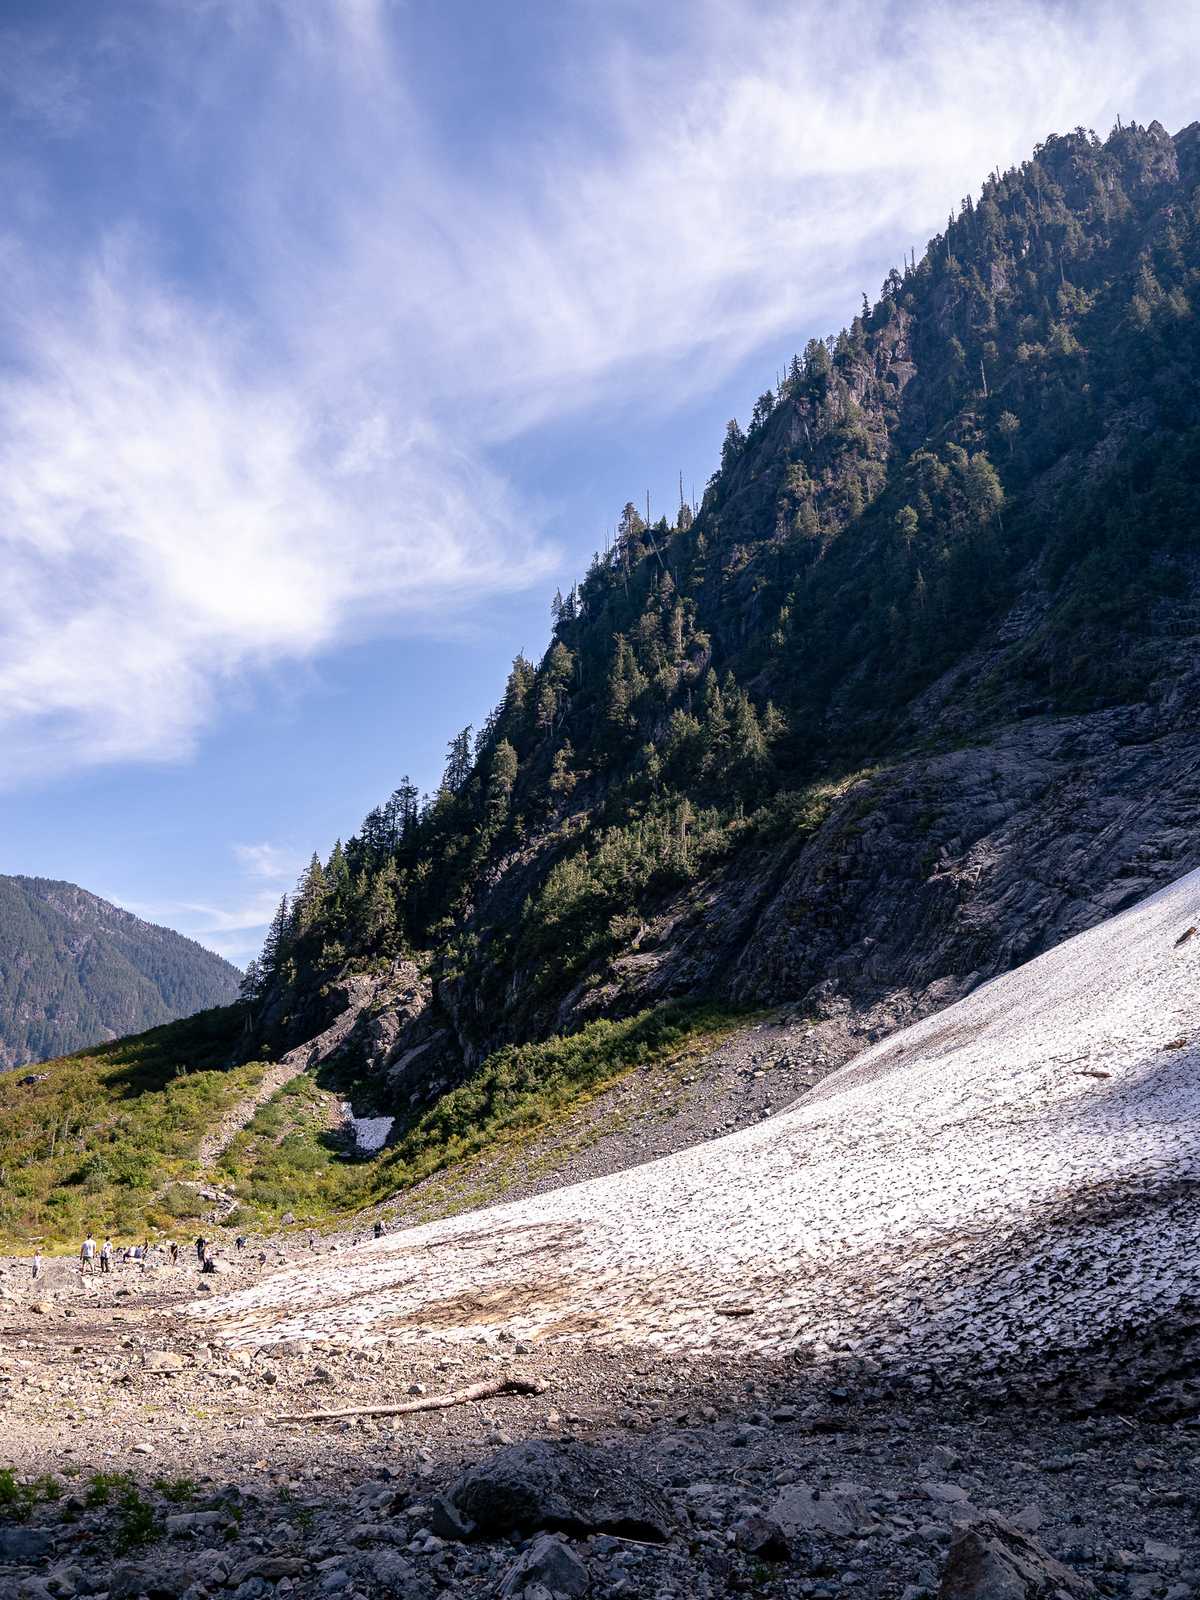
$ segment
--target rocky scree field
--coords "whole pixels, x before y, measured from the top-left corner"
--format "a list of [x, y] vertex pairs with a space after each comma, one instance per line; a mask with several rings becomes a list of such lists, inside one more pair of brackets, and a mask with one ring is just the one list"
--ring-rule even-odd
[[1193, 874], [962, 1001], [866, 1049], [784, 1111], [742, 1131], [618, 1174], [371, 1242], [368, 1230], [254, 1241], [203, 1296], [194, 1263], [80, 1280], [62, 1260], [36, 1285], [17, 1261], [6, 1275], [0, 1397], [12, 1469], [0, 1477], [0, 1581], [13, 1596], [346, 1594], [612, 1595], [957, 1596], [1131, 1595], [1185, 1600], [1200, 1581], [1196, 1429], [1200, 1400], [1194, 1257], [1200, 874]]

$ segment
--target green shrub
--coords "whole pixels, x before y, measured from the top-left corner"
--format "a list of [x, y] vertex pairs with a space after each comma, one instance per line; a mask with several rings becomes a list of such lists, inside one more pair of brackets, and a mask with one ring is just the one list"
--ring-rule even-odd
[[183, 1184], [170, 1184], [159, 1199], [159, 1207], [169, 1219], [181, 1220], [199, 1217], [203, 1214], [205, 1204], [201, 1199], [198, 1191]]

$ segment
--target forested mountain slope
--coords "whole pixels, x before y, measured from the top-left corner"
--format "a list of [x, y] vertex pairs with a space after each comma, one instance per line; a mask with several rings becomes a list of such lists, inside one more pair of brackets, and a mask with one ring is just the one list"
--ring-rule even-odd
[[38, 1061], [154, 1026], [235, 999], [240, 975], [230, 963], [176, 932], [146, 922], [70, 883], [38, 878], [0, 875], [0, 1069]]
[[454, 738], [440, 791], [422, 801], [407, 781], [326, 861], [315, 860], [279, 917], [251, 982], [259, 1042], [274, 1050], [313, 1034], [339, 1004], [338, 976], [374, 973], [379, 995], [358, 1036], [385, 1099], [402, 1109], [434, 1098], [499, 1045], [574, 1029], [593, 1014], [630, 1012], [673, 996], [831, 1006], [894, 994], [899, 1015], [929, 1008], [1050, 945], [1200, 861], [1195, 822], [1200, 776], [1193, 735], [1200, 703], [1200, 123], [1173, 137], [1156, 124], [1049, 138], [1020, 169], [994, 174], [839, 336], [812, 343], [727, 437], [701, 504], [648, 527], [630, 503], [615, 543], [555, 607], [552, 643], [538, 664], [518, 656], [499, 704], [483, 728]]

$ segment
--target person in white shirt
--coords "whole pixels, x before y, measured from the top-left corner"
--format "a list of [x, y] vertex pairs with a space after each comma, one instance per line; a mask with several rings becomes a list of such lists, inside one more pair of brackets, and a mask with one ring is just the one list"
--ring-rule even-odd
[[81, 1265], [81, 1273], [93, 1273], [95, 1268], [96, 1246], [94, 1238], [89, 1232], [82, 1245], [80, 1253]]

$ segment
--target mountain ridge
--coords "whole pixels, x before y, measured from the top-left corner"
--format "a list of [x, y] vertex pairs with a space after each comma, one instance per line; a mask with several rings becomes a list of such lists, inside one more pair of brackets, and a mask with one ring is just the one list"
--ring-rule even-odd
[[240, 976], [236, 968], [209, 950], [171, 929], [148, 922], [70, 882], [24, 875], [0, 875], [0, 1071], [50, 1058], [235, 1000]]
[[[197, 1030], [147, 1041], [146, 1095], [168, 1085], [182, 1107], [169, 1130], [146, 1104], [144, 1135], [109, 1103], [107, 1073], [127, 1074], [141, 1041], [98, 1052], [12, 1100], [11, 1158], [25, 1163], [27, 1193], [8, 1212], [13, 1231], [54, 1230], [95, 1202], [154, 1222], [206, 1214], [194, 1185], [218, 1185], [249, 1222], [353, 1211], [434, 1179], [429, 1203], [461, 1203], [438, 1177], [475, 1159], [493, 1199], [515, 1180], [504, 1150], [556, 1137], [569, 1117], [639, 1071], [664, 1088], [692, 1049], [773, 1008], [841, 1048], [876, 1042], [1199, 867], [1200, 553], [1200, 123], [1172, 139], [1156, 125], [1049, 139], [1022, 168], [998, 175], [839, 337], [811, 343], [743, 429], [733, 422], [701, 505], [649, 527], [628, 503], [617, 541], [553, 607], [551, 644], [537, 665], [518, 655], [494, 714], [451, 740], [443, 785], [424, 799], [407, 780], [323, 861], [316, 856], [277, 915], [239, 1006]], [[355, 1115], [394, 1118], [388, 1148], [358, 1162], [339, 1129], [347, 1102]], [[95, 1131], [75, 1152], [44, 1148], [42, 1119], [65, 1096]], [[216, 1106], [224, 1132], [215, 1152], [203, 1119]], [[139, 1159], [144, 1192], [124, 1187]]]

